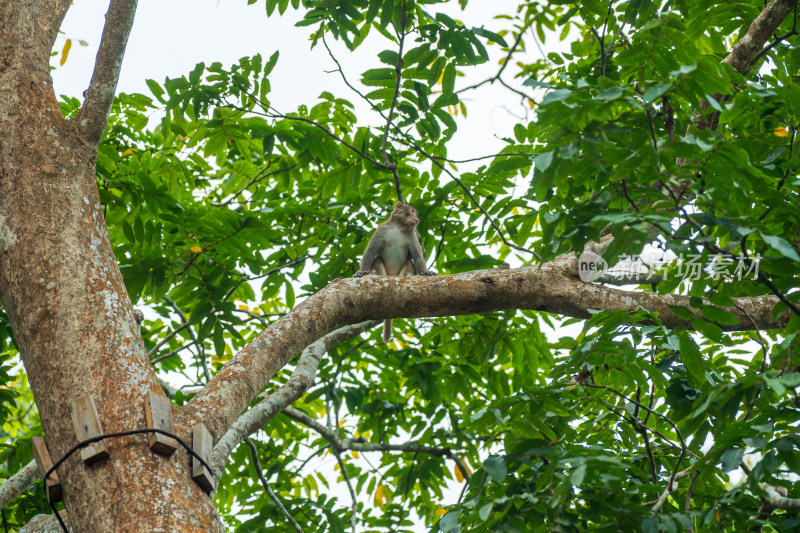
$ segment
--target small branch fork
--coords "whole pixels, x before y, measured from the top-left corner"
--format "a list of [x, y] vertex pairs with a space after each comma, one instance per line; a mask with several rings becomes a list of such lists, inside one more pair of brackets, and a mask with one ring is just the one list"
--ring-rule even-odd
[[257, 431], [277, 414], [285, 409], [302, 396], [315, 381], [317, 369], [322, 357], [330, 348], [378, 325], [381, 321], [370, 321], [343, 327], [325, 336], [304, 349], [289, 380], [254, 407], [239, 417], [214, 448], [211, 461], [215, 477], [219, 478], [232, 451], [243, 439]]
[[488, 83], [490, 85], [498, 82], [508, 89], [522, 97], [531, 101], [535, 101], [530, 96], [519, 90], [508, 85], [501, 77], [505, 69], [511, 60], [513, 55], [521, 43], [525, 32], [532, 26], [533, 20], [520, 28], [513, 44], [509, 49], [505, 57], [502, 61], [497, 74], [476, 84], [459, 89], [456, 93], [460, 93], [476, 89]]

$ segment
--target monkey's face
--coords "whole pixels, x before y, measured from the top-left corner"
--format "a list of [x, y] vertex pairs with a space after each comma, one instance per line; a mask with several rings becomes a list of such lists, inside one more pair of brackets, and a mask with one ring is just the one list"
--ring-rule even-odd
[[416, 209], [408, 205], [398, 204], [393, 211], [392, 217], [402, 226], [412, 228], [416, 227], [419, 221], [419, 217]]

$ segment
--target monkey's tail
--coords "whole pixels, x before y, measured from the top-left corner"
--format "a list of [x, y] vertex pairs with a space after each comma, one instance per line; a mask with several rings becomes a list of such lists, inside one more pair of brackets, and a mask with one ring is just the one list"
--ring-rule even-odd
[[393, 336], [392, 331], [392, 324], [393, 320], [391, 319], [384, 320], [383, 337], [384, 342], [388, 344], [391, 340]]

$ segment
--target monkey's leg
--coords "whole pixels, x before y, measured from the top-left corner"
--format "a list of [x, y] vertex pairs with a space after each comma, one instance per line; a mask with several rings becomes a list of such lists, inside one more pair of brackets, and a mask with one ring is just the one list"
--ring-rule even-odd
[[372, 267], [372, 271], [377, 275], [389, 275], [385, 266], [383, 259], [381, 257], [377, 257], [373, 263]]
[[407, 260], [402, 267], [398, 274], [399, 276], [414, 275], [416, 274], [414, 263], [410, 260]]

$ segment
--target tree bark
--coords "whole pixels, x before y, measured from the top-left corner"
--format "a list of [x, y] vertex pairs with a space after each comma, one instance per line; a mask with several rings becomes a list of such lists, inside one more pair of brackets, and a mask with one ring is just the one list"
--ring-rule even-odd
[[[71, 415], [71, 402], [80, 395], [93, 395], [105, 433], [145, 428], [143, 395], [149, 390], [162, 392], [147, 358], [129, 298], [113, 254], [99, 199], [95, 172], [98, 132], [84, 130], [80, 122], [67, 121], [62, 115], [53, 91], [49, 68], [49, 53], [69, 2], [0, 2], [0, 179], [0, 298], [8, 314], [36, 402], [51, 456], [55, 462], [78, 442]], [[208, 496], [191, 480], [188, 455], [181, 449], [169, 459], [150, 452], [145, 435], [106, 440], [111, 458], [87, 467], [76, 453], [58, 470], [73, 531], [223, 531], [217, 514]], [[96, 98], [95, 110], [80, 118], [90, 125], [106, 119], [111, 99]], [[190, 443], [190, 422], [177, 416], [177, 434]], [[103, 90], [113, 98], [116, 79]]]

